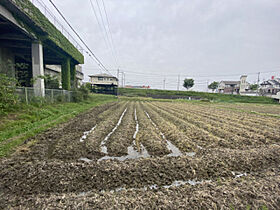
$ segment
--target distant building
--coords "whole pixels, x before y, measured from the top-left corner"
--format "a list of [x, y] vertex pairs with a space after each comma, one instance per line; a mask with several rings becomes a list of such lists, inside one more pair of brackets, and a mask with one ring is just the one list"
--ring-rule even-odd
[[[61, 65], [45, 65], [44, 71], [45, 75], [49, 75], [54, 76], [58, 78], [60, 84], [60, 88], [62, 87], [61, 78]], [[76, 75], [77, 86], [79, 87], [83, 84], [82, 82], [84, 78], [84, 75], [82, 71], [82, 66], [80, 65], [76, 65], [75, 68], [76, 72], [75, 77]]]
[[109, 85], [118, 86], [118, 78], [108, 74], [95, 74], [97, 75], [92, 75], [88, 76], [90, 77], [90, 83], [93, 85]]
[[82, 66], [80, 65], [76, 65], [76, 74], [77, 86], [79, 87], [83, 85], [84, 73], [83, 75]]
[[92, 92], [99, 93], [108, 94], [112, 94], [116, 95], [117, 94], [118, 82], [119, 81], [118, 78], [108, 74], [98, 74], [94, 75], [90, 75], [90, 81], [92, 89]]
[[251, 90], [250, 89], [250, 83], [247, 82], [247, 75], [242, 75], [239, 81], [221, 81], [219, 84], [218, 89], [217, 87], [218, 93], [231, 94], [251, 95], [256, 95], [256, 92]]
[[260, 94], [265, 96], [276, 95], [279, 91], [280, 93], [280, 78], [275, 78], [274, 76], [269, 80], [265, 81], [260, 84], [260, 86], [259, 90]]
[[239, 94], [240, 88], [240, 81], [221, 81], [219, 84], [218, 89], [218, 93], [231, 94]]

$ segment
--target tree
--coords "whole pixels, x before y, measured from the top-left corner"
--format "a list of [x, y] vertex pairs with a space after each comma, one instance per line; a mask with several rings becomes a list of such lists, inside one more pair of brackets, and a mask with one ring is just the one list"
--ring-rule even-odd
[[257, 90], [259, 87], [259, 85], [257, 84], [251, 84], [250, 87], [251, 90]]
[[215, 89], [216, 91], [217, 87], [218, 89], [219, 83], [214, 81], [215, 82], [212, 82], [209, 86], [208, 84], [208, 89], [211, 89], [213, 93]]
[[188, 90], [190, 88], [194, 86], [194, 80], [192, 79], [185, 79], [184, 82], [183, 86]]

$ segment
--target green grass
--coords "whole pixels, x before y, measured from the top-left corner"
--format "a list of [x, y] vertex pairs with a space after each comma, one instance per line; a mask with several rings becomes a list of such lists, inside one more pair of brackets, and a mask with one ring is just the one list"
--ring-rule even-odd
[[278, 104], [276, 103], [278, 102], [273, 99], [268, 97], [256, 96], [249, 96], [233, 95], [229, 94], [209, 93], [204, 92], [188, 91], [176, 91], [166, 90], [144, 89], [122, 88], [119, 88], [119, 93], [121, 96], [134, 97], [152, 97], [165, 98], [180, 97], [191, 97], [199, 99], [203, 99], [220, 102], [237, 103], [249, 103], [270, 104]]
[[26, 140], [60, 123], [65, 122], [70, 119], [81, 113], [86, 111], [95, 106], [107, 103], [112, 101], [117, 100], [115, 96], [103, 95], [91, 95], [90, 99], [86, 101], [78, 103], [68, 103], [58, 104], [44, 105], [40, 107], [36, 106], [28, 105], [22, 105], [21, 109], [17, 110], [16, 112], [12, 112], [5, 116], [0, 117], [0, 157], [6, 156], [12, 152], [17, 146], [21, 144]]

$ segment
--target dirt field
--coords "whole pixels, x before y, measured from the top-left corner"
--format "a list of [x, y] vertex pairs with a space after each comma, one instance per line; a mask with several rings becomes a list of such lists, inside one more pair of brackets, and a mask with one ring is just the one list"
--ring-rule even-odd
[[275, 106], [272, 112], [268, 106], [221, 104], [155, 102], [147, 102], [119, 101], [96, 107], [68, 122], [48, 131], [25, 143], [11, 157], [0, 160], [0, 209], [10, 208], [15, 209], [23, 209], [27, 208], [36, 209], [46, 208], [51, 209], [63, 208], [72, 209], [84, 209], [101, 208], [105, 209], [134, 208], [172, 209], [176, 208], [193, 209], [247, 209], [280, 209], [280, 108]]

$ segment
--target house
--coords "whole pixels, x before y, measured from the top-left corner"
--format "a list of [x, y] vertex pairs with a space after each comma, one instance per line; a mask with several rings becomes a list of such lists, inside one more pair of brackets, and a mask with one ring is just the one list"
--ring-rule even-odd
[[90, 77], [90, 83], [93, 85], [98, 85], [102, 86], [103, 85], [107, 85], [118, 86], [118, 78], [108, 74], [95, 74], [97, 75], [92, 75], [88, 76]]
[[218, 93], [231, 94], [239, 94], [240, 92], [240, 81], [221, 81], [219, 84], [218, 89]]
[[260, 85], [259, 91], [261, 95], [265, 96], [269, 96], [276, 95], [279, 91], [280, 93], [280, 78], [275, 78], [273, 75], [272, 78], [269, 80], [262, 82]]
[[218, 89], [218, 93], [231, 94], [239, 94], [240, 88], [240, 81], [221, 81], [219, 84]]
[[118, 82], [119, 81], [118, 78], [108, 74], [98, 74], [94, 75], [90, 75], [90, 85], [91, 83], [92, 92], [99, 93], [107, 94], [111, 94], [115, 95], [117, 94]]
[[251, 94], [250, 87], [250, 83], [247, 82], [247, 75], [242, 75], [239, 81], [221, 81], [219, 84], [218, 89], [217, 87], [218, 93], [231, 94], [238, 94], [245, 95], [250, 92]]

